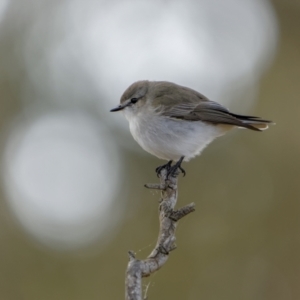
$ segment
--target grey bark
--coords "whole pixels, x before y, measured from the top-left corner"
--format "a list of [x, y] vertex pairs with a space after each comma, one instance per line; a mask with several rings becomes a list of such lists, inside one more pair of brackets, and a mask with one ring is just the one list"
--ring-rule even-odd
[[125, 287], [125, 300], [142, 300], [142, 277], [146, 277], [158, 270], [165, 264], [169, 256], [169, 253], [176, 248], [175, 241], [176, 240], [175, 233], [176, 227], [180, 219], [195, 210], [195, 204], [193, 203], [187, 205], [177, 210], [174, 209], [177, 201], [178, 189], [178, 172], [175, 177], [171, 176], [167, 178], [167, 170], [162, 170], [160, 177], [160, 184], [150, 184], [144, 185], [148, 188], [161, 190], [161, 198], [159, 202], [159, 218], [160, 226], [158, 238], [155, 248], [153, 250], [147, 258], [143, 260], [136, 259], [134, 252], [129, 251], [129, 261], [126, 272]]

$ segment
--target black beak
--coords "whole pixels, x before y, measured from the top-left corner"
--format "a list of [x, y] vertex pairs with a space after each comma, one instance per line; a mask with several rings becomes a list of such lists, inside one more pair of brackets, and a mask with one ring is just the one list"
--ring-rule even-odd
[[114, 112], [119, 111], [125, 108], [123, 107], [121, 105], [117, 107], [110, 110], [110, 112]]

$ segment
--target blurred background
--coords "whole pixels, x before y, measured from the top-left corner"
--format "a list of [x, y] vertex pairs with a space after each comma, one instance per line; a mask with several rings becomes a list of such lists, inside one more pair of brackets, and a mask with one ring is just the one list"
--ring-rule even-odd
[[134, 250], [139, 258], [145, 258], [155, 246], [158, 230], [158, 192], [146, 190], [143, 184], [157, 181], [154, 169], [163, 162], [142, 151], [130, 135], [127, 122], [121, 113], [109, 114], [109, 109], [116, 106], [122, 93], [132, 82], [142, 79], [171, 81], [194, 88], [237, 113], [255, 115], [274, 120], [277, 124], [264, 133], [236, 130], [213, 142], [199, 157], [184, 165], [188, 175], [180, 180], [179, 207], [195, 201], [197, 211], [181, 221], [177, 233], [177, 249], [163, 268], [144, 281], [149, 299], [258, 299], [300, 299], [300, 137], [299, 133], [300, 119], [300, 0], [204, 0], [170, 1], [38, 0], [0, 0], [0, 179], [0, 300], [29, 299], [124, 299], [124, 273], [128, 262], [127, 251]]

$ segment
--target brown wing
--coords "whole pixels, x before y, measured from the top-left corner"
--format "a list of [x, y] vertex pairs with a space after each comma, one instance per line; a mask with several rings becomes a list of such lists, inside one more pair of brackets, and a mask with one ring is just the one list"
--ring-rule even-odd
[[[185, 101], [185, 103], [180, 102], [174, 103], [171, 106], [170, 103], [171, 99], [160, 102], [162, 103], [161, 110], [161, 114], [167, 116], [171, 118], [180, 119], [188, 121], [200, 121], [209, 122], [215, 124], [226, 124], [240, 127], [244, 127], [253, 130], [260, 131], [267, 128], [267, 124], [272, 122], [270, 121], [261, 119], [257, 117], [240, 115], [234, 114], [229, 111], [221, 105], [215, 102], [206, 99], [198, 102], [194, 101], [191, 102]], [[163, 105], [165, 101], [169, 102], [167, 106]]]

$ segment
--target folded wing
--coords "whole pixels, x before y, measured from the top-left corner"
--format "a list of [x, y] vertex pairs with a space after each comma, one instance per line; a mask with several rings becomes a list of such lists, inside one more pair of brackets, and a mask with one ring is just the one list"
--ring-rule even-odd
[[178, 101], [172, 105], [163, 106], [164, 101], [161, 101], [162, 105], [160, 109], [162, 114], [171, 118], [184, 120], [189, 121], [198, 121], [209, 122], [215, 124], [224, 124], [247, 128], [252, 130], [259, 131], [264, 130], [268, 128], [268, 124], [272, 123], [271, 121], [262, 119], [258, 117], [241, 115], [235, 114], [230, 112], [226, 108], [219, 104], [215, 102], [205, 99], [205, 101], [196, 101], [183, 103]]

